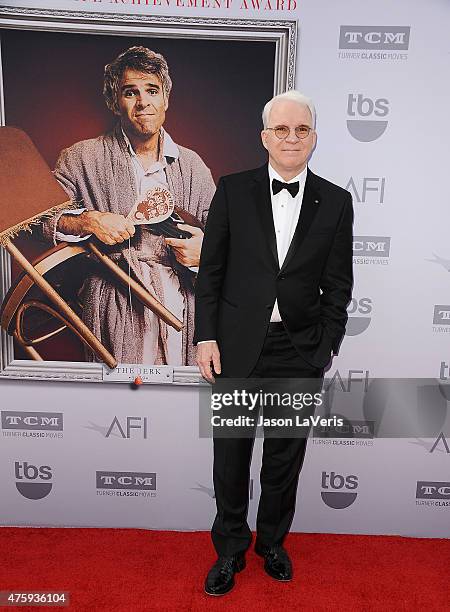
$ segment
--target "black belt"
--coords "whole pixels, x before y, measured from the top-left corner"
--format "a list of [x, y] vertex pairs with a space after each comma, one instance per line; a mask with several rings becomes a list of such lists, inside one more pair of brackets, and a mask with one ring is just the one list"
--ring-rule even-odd
[[286, 329], [283, 322], [270, 322], [269, 325], [268, 329], [269, 333], [272, 332], [279, 332], [286, 331]]

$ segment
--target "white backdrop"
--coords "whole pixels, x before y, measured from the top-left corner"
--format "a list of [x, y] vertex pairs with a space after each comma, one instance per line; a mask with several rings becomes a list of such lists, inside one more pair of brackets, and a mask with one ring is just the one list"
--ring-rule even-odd
[[[450, 4], [445, 0], [354, 1], [310, 0], [284, 2], [284, 10], [269, 10], [267, 2], [260, 2], [260, 10], [248, 11], [243, 1], [228, 3], [229, 8], [162, 7], [143, 3], [77, 0], [22, 2], [2, 0], [2, 5], [91, 11], [298, 20], [299, 32], [296, 87], [314, 99], [318, 113], [318, 145], [310, 164], [312, 170], [353, 192], [355, 211], [355, 285], [347, 335], [329, 373], [346, 377], [351, 369], [372, 377], [426, 377], [445, 380], [450, 377], [450, 266], [448, 173], [450, 132], [449, 112]], [[164, 529], [208, 529], [215, 513], [211, 479], [211, 440], [198, 438], [198, 392], [195, 388], [148, 386], [135, 392], [121, 385], [2, 381], [0, 385], [2, 421], [0, 480], [1, 490], [0, 523], [6, 525], [65, 525], [142, 527]], [[443, 434], [425, 439], [373, 439], [369, 423], [356, 423], [354, 440], [311, 438], [301, 477], [294, 530], [311, 532], [376, 533], [450, 537], [450, 437]], [[259, 495], [260, 443], [255, 445], [252, 497]], [[117, 472], [137, 473], [138, 490], [131, 496], [128, 476]], [[23, 414], [32, 405], [34, 413], [55, 411], [54, 415]], [[253, 526], [257, 503], [250, 503], [250, 518]]]

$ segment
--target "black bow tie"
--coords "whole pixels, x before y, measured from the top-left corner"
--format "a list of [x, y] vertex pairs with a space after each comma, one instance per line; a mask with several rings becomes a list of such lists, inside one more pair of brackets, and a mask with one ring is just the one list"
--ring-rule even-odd
[[299, 190], [299, 182], [287, 183], [282, 182], [274, 178], [272, 181], [272, 191], [274, 195], [278, 194], [280, 192], [285, 189], [289, 192], [292, 197], [294, 197], [298, 194]]

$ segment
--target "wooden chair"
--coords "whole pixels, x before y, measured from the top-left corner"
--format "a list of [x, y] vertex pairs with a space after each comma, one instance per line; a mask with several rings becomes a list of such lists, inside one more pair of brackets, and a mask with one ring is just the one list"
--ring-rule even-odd
[[[134, 296], [179, 332], [183, 324], [154, 297], [142, 284], [131, 277], [103, 253], [94, 241], [70, 245], [63, 243], [47, 251], [31, 263], [10, 240], [24, 229], [31, 230], [32, 225], [40, 222], [42, 218], [74, 206], [56, 180], [45, 162], [27, 135], [17, 128], [1, 127], [0, 135], [0, 243], [25, 271], [13, 284], [3, 301], [0, 312], [1, 327], [14, 337], [32, 359], [42, 360], [34, 346], [69, 327], [110, 369], [116, 367], [117, 361], [80, 318], [80, 305], [76, 291], [77, 283], [62, 282], [65, 275], [60, 272], [71, 268], [70, 276], [75, 273], [78, 266], [87, 264], [93, 258], [110, 272], [117, 281], [130, 289]], [[40, 322], [33, 331], [34, 335], [30, 337], [26, 331], [27, 322], [33, 313], [38, 313]], [[39, 332], [45, 314], [52, 325], [51, 331]]]

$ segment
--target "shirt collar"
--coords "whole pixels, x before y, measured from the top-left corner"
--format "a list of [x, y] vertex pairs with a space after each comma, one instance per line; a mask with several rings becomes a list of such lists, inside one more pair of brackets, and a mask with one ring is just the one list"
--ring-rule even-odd
[[[180, 153], [178, 147], [169, 134], [161, 126], [160, 131], [160, 141], [162, 140], [163, 145], [162, 149], [163, 149], [162, 153], [163, 157], [167, 158], [178, 159]], [[126, 145], [129, 152], [131, 156], [136, 157], [136, 154], [128, 137], [121, 126], [120, 128]]]
[[306, 165], [304, 170], [296, 176], [289, 180], [290, 181], [285, 181], [275, 170], [269, 162], [268, 166], [268, 170], [270, 182], [270, 184], [274, 178], [282, 182], [292, 183], [298, 181], [300, 186], [303, 187], [305, 183], [308, 169]]

